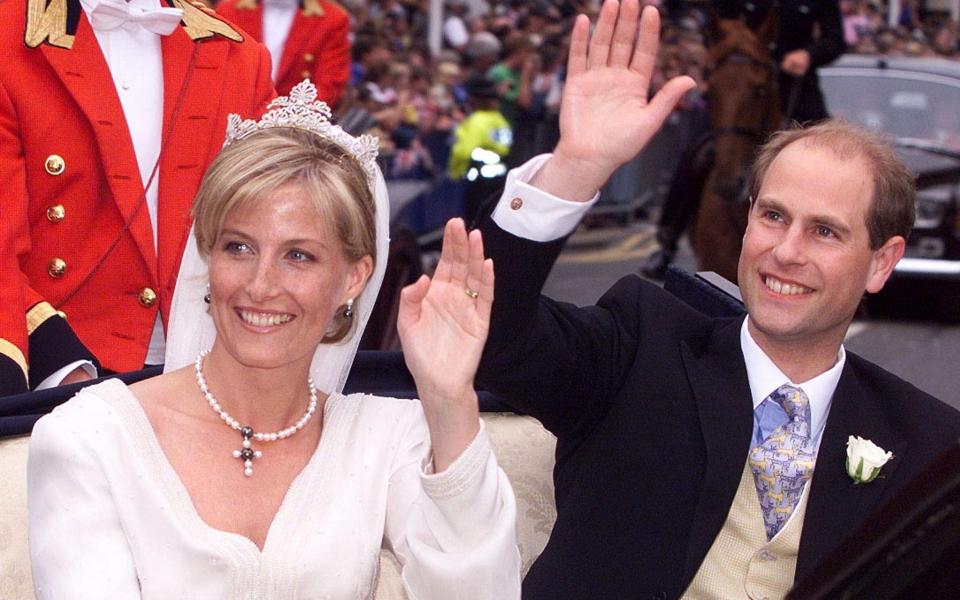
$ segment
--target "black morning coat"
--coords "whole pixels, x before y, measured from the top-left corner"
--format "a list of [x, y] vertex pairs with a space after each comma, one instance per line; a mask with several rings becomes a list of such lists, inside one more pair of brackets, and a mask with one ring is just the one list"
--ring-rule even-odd
[[[476, 382], [537, 419], [558, 437], [554, 476], [558, 517], [549, 542], [523, 582], [524, 600], [679, 598], [690, 583], [724, 523], [738, 487], [751, 443], [754, 411], [739, 339], [741, 319], [710, 320], [660, 288], [629, 275], [612, 287], [595, 306], [579, 308], [542, 297], [539, 292], [564, 242], [533, 243], [502, 231], [488, 218], [481, 227], [487, 252], [495, 262], [496, 284], [491, 333]], [[819, 451], [799, 549], [796, 578], [801, 578], [873, 510], [960, 436], [960, 413], [858, 356], [849, 352], [834, 396]], [[896, 456], [883, 469], [881, 477], [868, 484], [855, 485], [845, 471], [846, 441], [851, 434], [869, 439]]]

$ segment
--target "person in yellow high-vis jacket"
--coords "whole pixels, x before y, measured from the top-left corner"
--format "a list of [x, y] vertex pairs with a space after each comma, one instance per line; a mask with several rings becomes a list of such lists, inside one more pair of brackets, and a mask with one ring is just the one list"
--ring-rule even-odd
[[451, 149], [448, 171], [450, 178], [454, 180], [466, 179], [465, 212], [468, 220], [475, 215], [482, 200], [500, 187], [507, 170], [504, 160], [509, 153], [512, 143], [512, 131], [508, 121], [498, 109], [499, 99], [493, 82], [482, 76], [475, 76], [467, 81], [466, 86], [472, 111], [469, 115], [455, 130], [455, 142]]

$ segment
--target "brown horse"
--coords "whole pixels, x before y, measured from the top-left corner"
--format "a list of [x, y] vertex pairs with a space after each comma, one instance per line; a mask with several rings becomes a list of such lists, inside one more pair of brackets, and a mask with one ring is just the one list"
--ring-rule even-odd
[[697, 215], [691, 231], [691, 242], [701, 270], [714, 271], [733, 282], [737, 281], [737, 266], [749, 208], [748, 189], [748, 172], [758, 146], [780, 126], [781, 121], [776, 68], [770, 48], [777, 35], [777, 13], [771, 10], [759, 28], [754, 32], [740, 19], [716, 21], [712, 26], [710, 54], [712, 69], [707, 81], [709, 89], [709, 106], [713, 145], [713, 166], [706, 178]]

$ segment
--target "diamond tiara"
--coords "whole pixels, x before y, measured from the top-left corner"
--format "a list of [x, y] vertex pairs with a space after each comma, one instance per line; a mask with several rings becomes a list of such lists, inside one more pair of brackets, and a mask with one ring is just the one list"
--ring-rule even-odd
[[352, 155], [359, 163], [365, 172], [372, 187], [377, 173], [376, 160], [378, 153], [378, 138], [365, 134], [354, 137], [330, 121], [331, 110], [325, 102], [317, 100], [317, 89], [307, 78], [292, 88], [289, 96], [280, 96], [270, 102], [267, 107], [267, 111], [258, 122], [252, 119], [242, 120], [238, 114], [232, 114], [228, 116], [224, 148], [236, 141], [249, 136], [259, 130], [278, 127], [292, 127], [312, 132], [330, 140]]

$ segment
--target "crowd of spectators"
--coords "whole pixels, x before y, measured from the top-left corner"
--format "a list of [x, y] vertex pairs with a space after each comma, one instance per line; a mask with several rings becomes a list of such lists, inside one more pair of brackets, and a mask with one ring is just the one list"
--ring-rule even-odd
[[469, 155], [450, 158], [451, 150], [455, 151], [456, 129], [476, 110], [490, 111], [490, 102], [469, 101], [469, 89], [494, 89], [499, 102], [493, 104], [509, 125], [508, 134], [499, 133], [489, 148], [514, 164], [552, 147], [558, 134], [557, 120], [568, 36], [572, 17], [578, 12], [594, 13], [597, 7], [559, 3], [496, 0], [482, 5], [465, 0], [447, 0], [444, 5], [443, 50], [434, 58], [426, 45], [429, 2], [418, 0], [346, 0], [345, 5], [353, 17], [353, 69], [349, 89], [336, 111], [342, 124], [353, 133], [369, 132], [379, 136], [388, 178], [462, 178]]
[[940, 56], [956, 60], [960, 58], [960, 46], [958, 42], [958, 23], [950, 19], [949, 15], [933, 13], [925, 14], [915, 0], [902, 0], [901, 7], [895, 26], [891, 27], [884, 5], [874, 0], [840, 0], [844, 23], [845, 40], [851, 51], [859, 53], [916, 56]]
[[[462, 177], [464, 157], [454, 158], [455, 172], [448, 171], [458, 128], [476, 108], [468, 99], [468, 83], [479, 86], [478, 78], [492, 82], [499, 98], [499, 111], [509, 124], [512, 144], [505, 163], [512, 166], [552, 147], [558, 136], [558, 112], [569, 32], [576, 13], [592, 16], [599, 10], [600, 0], [445, 0], [442, 26], [443, 49], [435, 58], [427, 47], [429, 0], [343, 0], [352, 18], [353, 68], [349, 87], [337, 110], [341, 122], [353, 133], [366, 131], [379, 136], [388, 179], [433, 179]], [[884, 3], [876, 0], [839, 0], [843, 12], [845, 40], [853, 52], [959, 58], [957, 23], [945, 15], [922, 13], [916, 0], [903, 0], [897, 26], [889, 27]], [[707, 2], [656, 1], [665, 17], [655, 86], [678, 74], [689, 74], [702, 84], [681, 103], [680, 110], [702, 108], [706, 62]], [[503, 153], [495, 144], [488, 149]]]

